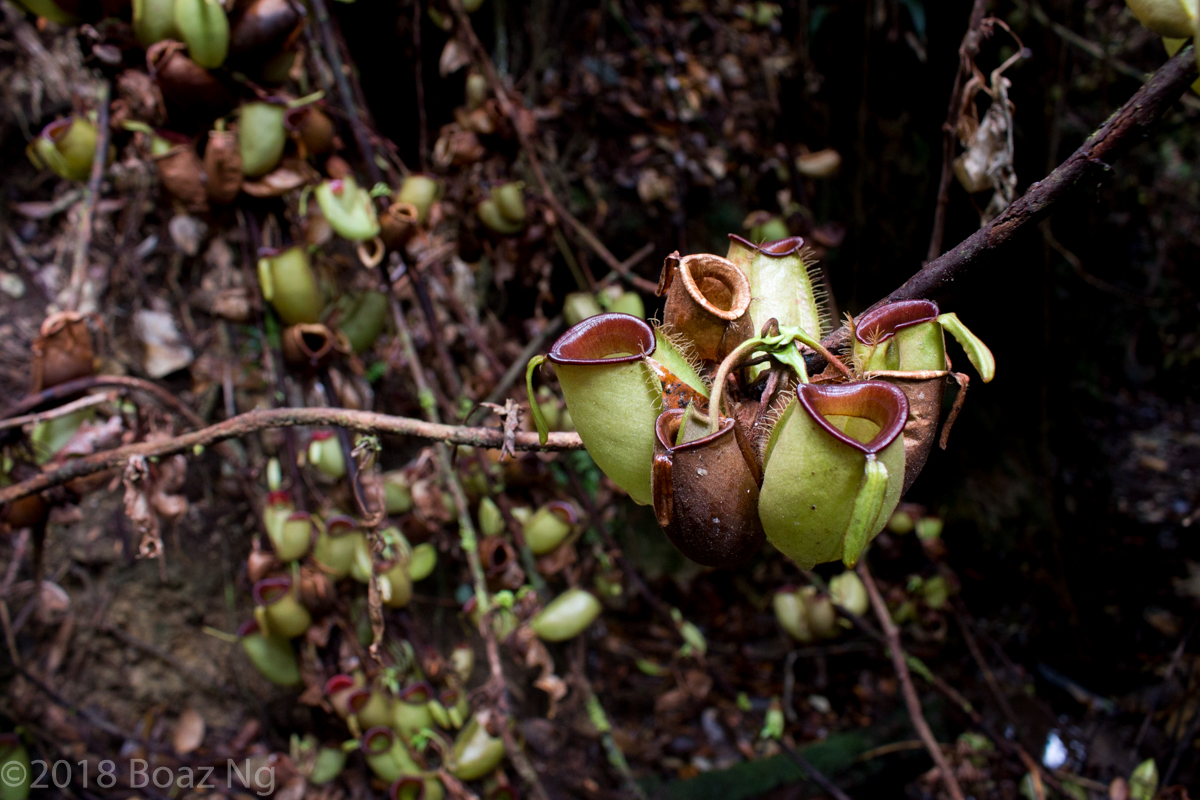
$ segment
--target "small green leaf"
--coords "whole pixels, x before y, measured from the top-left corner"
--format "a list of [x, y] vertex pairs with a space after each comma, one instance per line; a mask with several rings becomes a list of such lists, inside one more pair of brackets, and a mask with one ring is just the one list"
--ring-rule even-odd
[[969, 359], [981, 376], [984, 382], [988, 383], [994, 378], [995, 370], [995, 359], [989, 348], [962, 323], [954, 313], [946, 313], [940, 315], [937, 319], [944, 329], [952, 335], [965, 351]]
[[536, 398], [533, 386], [533, 373], [547, 360], [545, 355], [537, 355], [530, 359], [527, 366], [526, 375], [527, 392], [531, 411], [539, 436], [540, 443], [544, 445], [548, 439], [549, 429], [539, 404]]
[[640, 658], [634, 662], [639, 671], [651, 677], [663, 677], [671, 674], [671, 670], [648, 659]]
[[773, 739], [777, 740], [781, 738], [783, 734], [785, 725], [785, 718], [783, 713], [782, 706], [778, 698], [773, 698], [764, 719], [764, 724], [760, 734], [760, 739]]
[[855, 567], [867, 543], [874, 528], [874, 524], [882, 509], [888, 485], [888, 471], [884, 463], [871, 454], [867, 458], [864, 471], [864, 478], [856, 497], [844, 540], [843, 563], [848, 567]]
[[375, 384], [386, 374], [387, 366], [382, 360], [369, 364], [364, 371], [364, 379], [370, 384]]
[[1152, 800], [1158, 790], [1159, 776], [1155, 761], [1150, 758], [1138, 765], [1130, 775], [1129, 784], [1130, 800]]

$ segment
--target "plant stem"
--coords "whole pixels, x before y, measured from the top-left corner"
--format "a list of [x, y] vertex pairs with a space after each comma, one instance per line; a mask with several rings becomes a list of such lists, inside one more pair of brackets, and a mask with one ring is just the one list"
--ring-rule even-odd
[[[503, 673], [498, 644], [490, 612], [490, 601], [484, 572], [478, 550], [478, 541], [466, 496], [450, 456], [450, 450], [445, 441], [439, 441], [436, 446], [439, 469], [449, 488], [457, 512], [461, 547], [466, 556], [471, 574], [479, 615], [478, 631], [484, 640], [495, 698], [494, 710], [501, 717], [500, 734], [510, 761], [529, 787], [531, 796], [537, 800], [548, 800], [537, 773], [509, 728], [508, 721], [510, 714], [507, 686]], [[396, 302], [393, 309], [399, 335], [418, 393], [427, 397], [429, 389], [414, 347], [407, 323]], [[437, 424], [438, 415], [435, 403], [422, 403], [430, 424]], [[505, 435], [500, 431], [502, 441]]]
[[[1110, 163], [1146, 137], [1166, 111], [1198, 76], [1193, 44], [1188, 45], [1167, 62], [1114, 114], [1105, 121], [1082, 146], [1044, 179], [1034, 184], [998, 217], [949, 251], [926, 265], [898, 288], [870, 307], [867, 311], [898, 300], [932, 297], [963, 273], [1012, 240], [1027, 226], [1038, 222], [1083, 179], [1099, 170], [1110, 170]], [[823, 345], [834, 352], [849, 344], [849, 328], [843, 326], [823, 339]], [[818, 362], [809, 367], [820, 370]]]
[[461, 34], [480, 60], [485, 74], [502, 110], [512, 124], [535, 179], [546, 202], [560, 220], [565, 220], [574, 230], [577, 236], [611, 269], [615, 271], [637, 289], [653, 294], [657, 291], [657, 284], [632, 273], [627, 265], [619, 260], [615, 256], [586, 225], [574, 217], [558, 199], [551, 188], [537, 155], [534, 141], [528, 129], [528, 122], [522, 118], [517, 109], [489, 56], [474, 30], [469, 16], [464, 9], [460, 0], [449, 0]]
[[945, 787], [953, 800], [966, 800], [933, 733], [924, 717], [920, 701], [913, 684], [908, 664], [901, 646], [898, 629], [892, 620], [885, 603], [867, 567], [865, 559], [858, 564], [857, 570], [867, 590], [872, 607], [886, 637], [896, 673], [901, 685], [909, 716], [915, 730], [938, 769]]
[[[122, 465], [130, 458], [140, 456], [151, 458], [187, 452], [197, 454], [205, 448], [228, 439], [269, 428], [300, 426], [339, 426], [363, 432], [411, 436], [454, 444], [499, 449], [504, 444], [504, 431], [495, 428], [461, 427], [372, 412], [335, 408], [278, 408], [251, 411], [202, 429], [161, 441], [133, 444], [77, 459], [25, 481], [0, 489], [0, 503], [7, 503], [87, 475]], [[537, 432], [517, 432], [515, 446], [517, 450], [554, 451], [584, 449], [577, 433], [551, 432], [546, 446], [540, 445]]]
[[745, 341], [728, 354], [719, 367], [713, 382], [709, 406], [709, 434], [715, 434], [720, 427], [720, 408], [724, 393], [724, 388], [730, 373], [742, 359], [756, 348], [762, 346], [763, 338], [754, 337]]
[[947, 116], [943, 126], [943, 160], [927, 261], [931, 261], [941, 255], [945, 229], [945, 218], [953, 176], [953, 163], [957, 140], [957, 128], [962, 110], [962, 97], [965, 82], [971, 77], [975, 57], [979, 51], [982, 39], [981, 25], [986, 11], [987, 0], [974, 0], [966, 31], [959, 49], [959, 68], [956, 73], [951, 92]]
[[110, 136], [109, 121], [109, 104], [110, 88], [107, 80], [101, 80], [97, 92], [96, 146], [79, 223], [79, 231], [75, 249], [66, 305], [67, 310], [76, 310], [80, 304], [83, 286], [86, 279], [89, 251], [93, 233], [95, 210], [101, 193], [103, 178], [107, 165]]

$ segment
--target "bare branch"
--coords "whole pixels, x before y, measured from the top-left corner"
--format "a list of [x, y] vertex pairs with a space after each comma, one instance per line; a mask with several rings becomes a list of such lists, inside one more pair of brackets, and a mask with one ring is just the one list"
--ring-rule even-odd
[[[1034, 184], [993, 221], [913, 275], [900, 287], [873, 305], [872, 309], [893, 301], [931, 297], [995, 250], [1011, 241], [1018, 233], [1039, 221], [1082, 180], [1100, 170], [1109, 169], [1111, 163], [1144, 138], [1170, 106], [1177, 100], [1198, 75], [1193, 46], [1183, 49], [1165, 64], [1074, 153], [1046, 178]], [[843, 326], [825, 338], [822, 343], [834, 353], [849, 344], [849, 330]], [[809, 371], [823, 369], [824, 358], [810, 359]]]
[[909, 715], [913, 726], [937, 768], [947, 791], [953, 800], [964, 800], [964, 795], [933, 733], [924, 717], [920, 701], [914, 686], [900, 641], [899, 632], [887, 609], [886, 605], [864, 561], [859, 562], [858, 572], [867, 590], [872, 607], [886, 638], [896, 673], [900, 682]]
[[[338, 426], [363, 432], [413, 436], [452, 444], [496, 448], [503, 446], [504, 433], [501, 429], [477, 427], [460, 427], [377, 413], [336, 408], [279, 408], [252, 411], [207, 427], [161, 442], [135, 444], [77, 459], [23, 482], [0, 489], [0, 505], [69, 481], [123, 464], [135, 456], [152, 458], [194, 451], [228, 439], [269, 428], [300, 426]], [[515, 440], [516, 449], [554, 451], [583, 449], [583, 443], [575, 433], [551, 432], [546, 446], [540, 445], [536, 432], [519, 432]]]

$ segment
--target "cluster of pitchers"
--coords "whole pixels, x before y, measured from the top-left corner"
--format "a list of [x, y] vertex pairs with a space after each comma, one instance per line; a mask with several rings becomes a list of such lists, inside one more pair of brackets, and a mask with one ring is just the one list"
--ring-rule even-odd
[[[994, 377], [995, 361], [989, 349], [957, 319], [926, 299], [884, 304], [850, 320], [850, 352], [835, 356], [820, 344], [829, 327], [801, 238], [755, 244], [731, 234], [729, 254], [671, 255], [665, 263], [658, 293], [666, 298], [662, 323], [654, 325], [629, 314], [602, 313], [579, 322], [560, 337], [547, 355], [533, 358], [526, 373], [532, 412], [541, 434], [548, 432], [532, 388], [538, 366], [551, 363], [575, 427], [598, 467], [637, 503], [652, 505], [665, 534], [682, 553], [705, 566], [728, 567], [747, 562], [767, 540], [803, 568], [839, 560], [852, 567], [920, 473], [938, 433], [946, 384], [955, 379], [960, 387], [942, 435], [943, 442], [961, 401], [968, 378], [953, 371], [946, 353], [945, 332], [957, 339], [985, 383]], [[823, 372], [810, 376], [806, 365], [821, 356], [827, 364]]]

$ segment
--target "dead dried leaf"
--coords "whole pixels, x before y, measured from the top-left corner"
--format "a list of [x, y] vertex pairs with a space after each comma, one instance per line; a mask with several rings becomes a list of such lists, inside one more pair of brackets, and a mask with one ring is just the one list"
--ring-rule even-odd
[[184, 341], [173, 316], [166, 312], [143, 309], [134, 313], [134, 329], [136, 337], [144, 344], [143, 369], [151, 378], [161, 378], [186, 367], [194, 361], [194, 352]]
[[195, 217], [184, 214], [178, 214], [172, 218], [168, 224], [168, 228], [172, 241], [179, 250], [189, 257], [194, 257], [199, 253], [200, 247], [208, 231], [207, 224]]
[[203, 741], [206, 731], [206, 726], [204, 718], [196, 709], [188, 707], [181, 713], [173, 734], [172, 741], [175, 752], [181, 755], [190, 753], [199, 748]]
[[279, 197], [288, 192], [318, 181], [320, 176], [310, 165], [293, 158], [284, 160], [275, 170], [254, 181], [245, 181], [240, 189], [248, 195], [258, 198]]
[[124, 504], [126, 514], [141, 537], [139, 545], [139, 558], [159, 558], [162, 554], [162, 542], [158, 517], [152, 508], [149, 496], [151, 478], [149, 464], [144, 456], [132, 456], [125, 467], [122, 481], [125, 489]]
[[115, 415], [98, 424], [89, 420], [84, 420], [66, 444], [55, 453], [55, 461], [60, 461], [69, 457], [89, 455], [117, 444], [124, 429], [123, 421]]
[[[49, 580], [44, 580], [40, 582], [39, 610], [38, 621], [44, 624], [56, 624], [61, 621], [70, 608], [71, 600], [67, 592], [59, 585]], [[23, 581], [13, 586], [10, 592], [13, 599], [22, 601], [32, 595], [34, 588], [34, 581]]]
[[449, 38], [439, 57], [439, 74], [444, 78], [471, 64], [470, 52], [455, 38]]
[[210, 201], [216, 204], [228, 204], [240, 193], [243, 178], [242, 171], [242, 162], [236, 133], [229, 131], [210, 131], [204, 158], [205, 171], [208, 179], [207, 192]]

